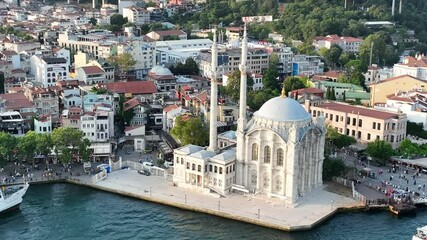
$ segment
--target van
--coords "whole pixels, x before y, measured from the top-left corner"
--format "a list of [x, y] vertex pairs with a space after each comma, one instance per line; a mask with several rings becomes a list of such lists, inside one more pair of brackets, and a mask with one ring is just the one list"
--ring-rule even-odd
[[150, 162], [144, 162], [142, 163], [144, 168], [150, 168], [154, 166], [154, 164]]

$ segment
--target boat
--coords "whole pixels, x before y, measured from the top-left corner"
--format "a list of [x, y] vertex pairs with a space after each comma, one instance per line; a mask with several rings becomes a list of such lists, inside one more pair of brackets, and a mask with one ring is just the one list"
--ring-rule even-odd
[[18, 208], [21, 203], [26, 192], [30, 184], [26, 183], [22, 185], [17, 185], [5, 188], [6, 187], [2, 187], [0, 190], [0, 213], [2, 213], [13, 210]]
[[403, 215], [412, 215], [416, 213], [416, 208], [414, 205], [405, 203], [401, 203], [397, 204], [393, 204], [389, 205], [389, 211], [396, 215], [400, 216]]
[[412, 240], [427, 240], [427, 226], [425, 226], [423, 227], [417, 228], [417, 231], [414, 236], [413, 234]]
[[421, 197], [419, 198], [414, 200], [414, 202], [415, 206], [420, 207], [426, 207], [427, 205], [427, 197]]

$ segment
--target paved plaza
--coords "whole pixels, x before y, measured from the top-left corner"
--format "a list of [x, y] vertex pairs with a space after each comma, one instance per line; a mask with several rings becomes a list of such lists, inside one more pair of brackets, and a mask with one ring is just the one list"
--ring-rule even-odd
[[360, 203], [352, 199], [323, 190], [317, 190], [312, 192], [296, 207], [289, 207], [279, 200], [267, 199], [261, 196], [254, 197], [250, 195], [235, 194], [228, 198], [219, 198], [194, 192], [173, 186], [162, 177], [141, 175], [133, 170], [119, 170], [109, 174], [107, 178], [95, 184], [94, 185], [113, 192], [119, 191], [123, 194], [130, 193], [129, 195], [165, 204], [202, 212], [265, 226], [286, 230], [308, 229], [319, 223], [328, 216], [335, 212], [337, 208], [350, 208], [360, 206]]

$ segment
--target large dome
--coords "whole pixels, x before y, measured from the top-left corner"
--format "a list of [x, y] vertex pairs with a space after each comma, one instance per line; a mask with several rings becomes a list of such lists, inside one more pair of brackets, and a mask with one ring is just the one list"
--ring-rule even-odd
[[276, 97], [266, 101], [258, 111], [254, 113], [254, 116], [257, 117], [275, 121], [287, 122], [294, 121], [302, 121], [311, 119], [311, 115], [295, 100], [291, 98], [285, 97]]
[[151, 74], [153, 74], [159, 76], [169, 76], [174, 74], [167, 68], [163, 66], [155, 66], [148, 72]]

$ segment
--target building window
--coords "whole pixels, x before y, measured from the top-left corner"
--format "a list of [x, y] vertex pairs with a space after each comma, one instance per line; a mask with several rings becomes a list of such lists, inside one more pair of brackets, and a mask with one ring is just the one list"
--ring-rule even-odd
[[347, 117], [347, 123], [349, 126], [350, 122], [350, 117]]
[[358, 136], [357, 136], [359, 140], [361, 137], [361, 131], [358, 131]]
[[281, 149], [280, 147], [277, 151], [277, 166], [283, 166], [283, 161], [284, 155], [282, 147]]
[[394, 135], [391, 135], [390, 138], [390, 142], [394, 142]]
[[354, 138], [355, 134], [355, 130], [352, 130], [352, 135]]
[[362, 119], [359, 119], [359, 121], [358, 126], [361, 127], [362, 127]]
[[181, 158], [181, 164], [184, 164], [183, 158]]
[[381, 124], [379, 122], [377, 125], [377, 130], [381, 130]]
[[198, 172], [201, 172], [201, 165], [198, 165]]
[[335, 115], [335, 122], [338, 122], [339, 120], [339, 116], [337, 115]]
[[190, 164], [191, 163], [187, 162], [187, 169], [190, 169]]
[[209, 165], [209, 172], [212, 172], [212, 165]]
[[270, 163], [271, 154], [271, 150], [269, 146], [265, 146], [264, 151], [264, 163]]
[[214, 166], [214, 173], [217, 173], [218, 171], [218, 170], [217, 166]]
[[375, 129], [376, 129], [376, 122], [373, 122], [373, 124], [372, 128]]
[[195, 171], [195, 164], [193, 162], [192, 166], [192, 170]]
[[367, 135], [367, 140], [370, 140], [371, 138], [371, 134], [369, 132]]
[[222, 174], [222, 167], [219, 167], [219, 174]]
[[179, 164], [179, 157], [177, 157], [176, 160], [176, 164]]
[[352, 125], [355, 126], [356, 126], [356, 118], [353, 118]]
[[258, 161], [258, 146], [255, 142], [253, 145], [252, 143], [252, 160], [256, 161], [257, 159]]

